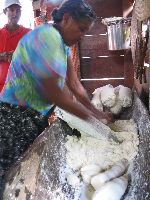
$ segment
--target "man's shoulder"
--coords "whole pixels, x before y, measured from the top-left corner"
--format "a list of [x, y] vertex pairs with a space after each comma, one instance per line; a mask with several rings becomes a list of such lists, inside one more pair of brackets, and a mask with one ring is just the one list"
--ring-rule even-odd
[[7, 37], [8, 33], [9, 34], [5, 26], [2, 28], [0, 28], [0, 40], [2, 40]]
[[2, 33], [7, 31], [6, 26], [7, 25], [3, 26], [4, 27], [0, 28], [0, 32]]
[[24, 27], [25, 26], [20, 25], [20, 30], [24, 32], [25, 33], [30, 32], [28, 31], [32, 31], [32, 29]]
[[22, 26], [25, 31], [31, 31], [32, 29], [31, 28], [27, 28], [23, 26]]

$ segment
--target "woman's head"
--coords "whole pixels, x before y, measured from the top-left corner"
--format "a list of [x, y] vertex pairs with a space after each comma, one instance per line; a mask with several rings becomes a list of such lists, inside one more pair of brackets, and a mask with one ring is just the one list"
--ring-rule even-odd
[[88, 30], [96, 18], [96, 15], [89, 4], [83, 0], [65, 0], [67, 1], [63, 1], [59, 8], [55, 9], [54, 10], [52, 13], [52, 18], [53, 16], [54, 23], [58, 25], [60, 32], [63, 38], [65, 43], [69, 46], [73, 45], [74, 44], [79, 41]]

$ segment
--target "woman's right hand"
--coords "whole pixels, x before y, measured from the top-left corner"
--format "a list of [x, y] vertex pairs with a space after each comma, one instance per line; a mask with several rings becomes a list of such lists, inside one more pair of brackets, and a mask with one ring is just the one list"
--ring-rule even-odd
[[106, 120], [106, 123], [104, 124], [109, 124], [114, 122], [115, 120], [112, 113], [110, 112], [104, 112], [104, 116]]
[[103, 123], [106, 124], [113, 123], [114, 122], [114, 118], [112, 113], [108, 112], [103, 112], [96, 109], [96, 111], [95, 111], [93, 116], [99, 120]]

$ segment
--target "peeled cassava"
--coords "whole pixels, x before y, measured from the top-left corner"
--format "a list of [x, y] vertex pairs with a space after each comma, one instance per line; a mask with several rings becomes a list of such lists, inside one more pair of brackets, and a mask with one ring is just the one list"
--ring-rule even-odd
[[101, 170], [100, 166], [99, 166], [95, 164], [89, 164], [91, 165], [87, 165], [81, 168], [81, 172], [82, 178], [84, 182], [89, 184], [91, 182], [91, 178], [95, 175], [99, 173]]
[[109, 108], [115, 105], [116, 98], [115, 91], [112, 85], [105, 85], [107, 86], [103, 86], [101, 89], [101, 99], [102, 103], [104, 106]]
[[93, 200], [120, 200], [123, 195], [124, 194], [128, 184], [128, 180], [127, 176], [124, 176], [114, 179], [113, 180], [106, 183], [100, 188], [94, 192], [92, 199]]
[[93, 95], [91, 102], [95, 107], [96, 108], [101, 111], [103, 111], [103, 106], [101, 100], [101, 93], [100, 95], [101, 91], [101, 88], [96, 88], [98, 89], [94, 89], [96, 90], [92, 93]]
[[125, 159], [123, 159], [119, 161], [108, 170], [102, 173], [100, 173], [97, 175], [92, 177], [91, 180], [91, 184], [94, 188], [96, 190], [100, 188], [103, 184], [111, 180], [112, 179], [116, 178], [124, 174], [124, 173], [128, 166], [128, 161]]

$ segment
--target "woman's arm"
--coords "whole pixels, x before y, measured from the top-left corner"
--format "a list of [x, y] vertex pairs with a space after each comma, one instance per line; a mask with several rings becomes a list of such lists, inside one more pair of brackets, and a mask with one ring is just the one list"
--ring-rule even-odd
[[44, 79], [42, 82], [42, 95], [45, 97], [43, 98], [48, 100], [46, 101], [53, 103], [63, 109], [83, 119], [87, 119], [91, 116], [91, 112], [83, 106], [80, 104], [76, 102], [74, 102], [69, 94], [63, 90], [60, 89], [57, 85], [57, 78], [47, 78], [49, 79]]
[[106, 119], [108, 123], [112, 121], [113, 121], [113, 117], [111, 113], [102, 112], [96, 109], [91, 102], [86, 91], [79, 80], [75, 71], [73, 67], [72, 62], [70, 58], [68, 58], [68, 66], [67, 77], [66, 82], [68, 87], [73, 93], [77, 100], [88, 109], [92, 112], [95, 117], [101, 120], [102, 119]]

